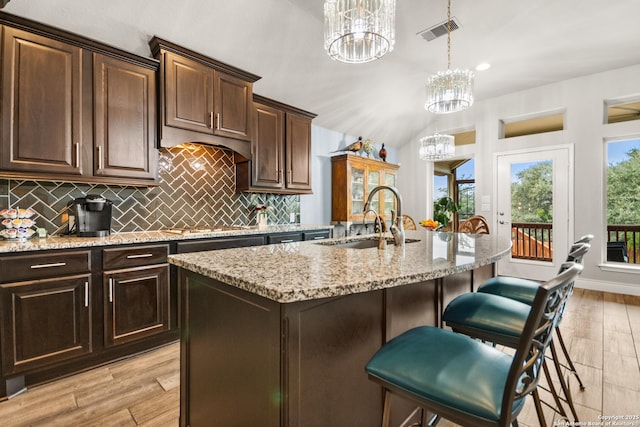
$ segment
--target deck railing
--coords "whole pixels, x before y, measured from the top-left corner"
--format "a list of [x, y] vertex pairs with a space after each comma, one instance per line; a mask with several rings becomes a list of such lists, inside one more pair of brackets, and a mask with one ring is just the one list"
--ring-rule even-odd
[[612, 242], [617, 241], [626, 242], [628, 258], [628, 263], [640, 264], [640, 225], [607, 225], [607, 241]]
[[545, 261], [552, 261], [553, 256], [552, 227], [552, 223], [512, 223], [512, 258], [527, 259]]
[[[527, 259], [545, 261], [552, 261], [553, 252], [552, 229], [552, 224], [534, 223], [512, 223], [512, 258]], [[640, 264], [640, 225], [607, 225], [607, 242], [621, 241], [626, 243], [628, 258], [628, 263]]]

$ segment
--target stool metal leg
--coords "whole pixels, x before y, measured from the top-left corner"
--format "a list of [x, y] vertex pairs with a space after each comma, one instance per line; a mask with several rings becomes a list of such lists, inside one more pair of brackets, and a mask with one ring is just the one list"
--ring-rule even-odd
[[583, 391], [586, 389], [576, 369], [568, 352], [559, 327], [556, 327], [555, 332], [559, 343], [564, 355], [565, 359], [567, 362], [569, 371], [574, 374], [579, 384], [580, 390]]
[[532, 398], [533, 396], [534, 403], [540, 426], [541, 427], [547, 427], [546, 420], [545, 420], [542, 407], [541, 402], [537, 388], [532, 392]]
[[[545, 402], [548, 406], [564, 418], [568, 418], [560, 397], [552, 381], [551, 374], [546, 360], [545, 358], [542, 365], [546, 380], [549, 388], [547, 391], [551, 394], [553, 398], [555, 403], [555, 407], [550, 405]], [[545, 388], [539, 385], [540, 387]]]
[[390, 407], [391, 395], [390, 391], [385, 388], [384, 391], [383, 418], [382, 416], [382, 427], [389, 427], [390, 425]]
[[550, 343], [549, 348], [551, 352], [554, 363], [555, 369], [557, 373], [563, 393], [572, 413], [575, 422], [578, 422], [578, 417], [567, 382], [564, 378], [562, 374], [562, 368], [559, 361], [557, 352], [554, 343], [555, 339], [552, 339]]

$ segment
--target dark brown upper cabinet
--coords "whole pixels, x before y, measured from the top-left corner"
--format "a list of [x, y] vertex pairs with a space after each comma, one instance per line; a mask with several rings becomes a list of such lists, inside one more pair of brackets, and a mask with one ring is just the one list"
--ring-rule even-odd
[[124, 185], [157, 185], [156, 112], [156, 89], [155, 74], [159, 68], [156, 60], [140, 57], [58, 29], [0, 12], [0, 22], [3, 33], [1, 78], [2, 86], [2, 129], [0, 145], [0, 176], [11, 178], [37, 179]]
[[155, 37], [149, 42], [154, 55], [160, 62], [160, 89], [161, 129], [160, 146], [169, 147], [185, 142], [198, 142], [221, 146], [232, 149], [247, 159], [251, 156], [250, 143], [252, 136], [253, 101], [253, 84], [260, 77], [166, 41]]
[[2, 58], [2, 139], [0, 158], [0, 165], [3, 170], [28, 173], [68, 174], [77, 177], [83, 173], [82, 152], [84, 145], [91, 144], [91, 138], [86, 138], [82, 131], [82, 50], [78, 47], [10, 27], [4, 27]]
[[117, 177], [152, 180], [156, 177], [157, 168], [156, 133], [156, 79], [154, 70], [145, 68], [101, 54], [94, 54], [94, 108], [95, 146], [94, 167], [95, 175], [102, 177]]
[[236, 166], [236, 192], [269, 192], [285, 194], [304, 194], [311, 193], [311, 121], [317, 115], [258, 95], [254, 95], [254, 120], [252, 146], [252, 157], [250, 161], [238, 162]]

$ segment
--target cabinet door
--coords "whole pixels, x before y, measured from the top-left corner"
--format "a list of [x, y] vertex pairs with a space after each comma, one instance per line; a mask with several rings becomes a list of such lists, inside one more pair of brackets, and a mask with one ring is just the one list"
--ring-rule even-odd
[[105, 302], [104, 323], [105, 346], [109, 347], [133, 341], [169, 330], [169, 267], [167, 263], [161, 265], [122, 270], [105, 274], [104, 287]]
[[351, 197], [350, 204], [350, 208], [348, 212], [348, 220], [361, 220], [363, 217], [363, 210], [366, 196], [365, 177], [365, 169], [353, 166], [351, 166], [351, 173], [350, 190]]
[[290, 189], [303, 190], [311, 190], [311, 169], [310, 165], [311, 147], [311, 120], [296, 114], [286, 113], [286, 152], [287, 166], [286, 173], [287, 177], [286, 182], [286, 187]]
[[2, 138], [0, 164], [4, 170], [81, 175], [82, 171], [81, 158], [82, 141], [81, 128], [82, 96], [81, 49], [67, 44], [5, 26], [2, 53]]
[[26, 282], [11, 283], [0, 285], [0, 335], [2, 339], [2, 369], [4, 375], [17, 374], [90, 353], [92, 350], [90, 338], [90, 274]]
[[164, 56], [164, 72], [165, 78], [164, 85], [165, 125], [178, 128], [209, 134], [213, 134], [214, 120], [213, 86], [214, 78], [214, 70], [198, 62], [190, 60], [181, 56], [166, 52]]
[[280, 188], [284, 188], [283, 171], [284, 164], [283, 139], [284, 124], [283, 121], [283, 111], [266, 105], [256, 103], [254, 114], [254, 137], [252, 143], [253, 147], [252, 152], [252, 185], [257, 187]]
[[152, 70], [99, 54], [94, 54], [94, 103], [95, 149], [94, 174], [100, 176], [125, 177], [145, 179], [155, 179], [156, 169], [155, 130], [156, 126], [155, 109], [155, 74]]
[[252, 113], [253, 108], [252, 91], [252, 84], [239, 78], [231, 76], [221, 72], [215, 72], [215, 78], [214, 97], [215, 107], [214, 105], [215, 117], [214, 134], [221, 136], [234, 138], [247, 141], [251, 141]]
[[[395, 198], [392, 192], [384, 190], [386, 191], [381, 191], [383, 199], [383, 207], [384, 217], [387, 219], [391, 219], [391, 210], [394, 210], [397, 214], [397, 208]], [[388, 171], [382, 171], [383, 180], [383, 184], [387, 186], [395, 187], [396, 175]]]

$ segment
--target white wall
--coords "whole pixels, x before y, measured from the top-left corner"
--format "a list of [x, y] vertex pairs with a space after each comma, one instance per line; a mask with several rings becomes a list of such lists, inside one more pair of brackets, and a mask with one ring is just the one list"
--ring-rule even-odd
[[[331, 224], [331, 156], [336, 154], [331, 152], [344, 147], [357, 140], [357, 136], [353, 136], [312, 125], [312, 153], [311, 158], [313, 195], [300, 195], [300, 224]], [[396, 163], [398, 158], [396, 149], [385, 146], [387, 150], [387, 162]], [[374, 150], [377, 154], [381, 144], [374, 141]]]
[[[640, 121], [627, 122], [607, 125], [603, 124], [604, 112], [604, 101], [632, 97], [640, 97], [640, 65], [638, 65], [569, 80], [476, 103], [472, 108], [464, 112], [442, 116], [439, 120], [439, 129], [450, 132], [476, 127], [476, 144], [457, 148], [456, 157], [476, 156], [476, 206], [481, 206], [480, 198], [487, 195], [491, 196], [492, 210], [482, 213], [492, 224], [495, 220], [495, 196], [493, 190], [495, 172], [493, 159], [494, 153], [570, 143], [575, 148], [573, 229], [568, 231], [570, 239], [589, 233], [596, 235], [591, 250], [585, 259], [585, 269], [578, 282], [578, 286], [601, 290], [640, 295], [640, 267], [629, 269], [601, 267], [606, 257], [606, 218], [604, 204], [605, 142], [607, 138], [640, 136]], [[418, 219], [427, 218], [432, 201], [432, 165], [417, 159], [419, 137], [434, 131], [426, 128], [423, 135], [418, 135], [399, 149], [399, 158], [403, 164], [399, 171], [399, 188], [408, 200], [407, 209], [414, 210]], [[565, 110], [565, 131], [499, 140], [499, 121], [538, 113]], [[481, 78], [477, 78], [476, 85], [481, 85]], [[418, 214], [421, 208], [424, 215]]]

